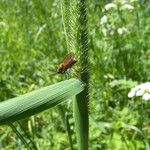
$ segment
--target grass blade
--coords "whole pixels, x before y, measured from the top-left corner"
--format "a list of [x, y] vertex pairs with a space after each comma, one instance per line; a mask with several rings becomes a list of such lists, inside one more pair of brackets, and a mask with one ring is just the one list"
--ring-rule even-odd
[[38, 113], [49, 108], [53, 107], [58, 104], [75, 95], [81, 92], [84, 88], [84, 84], [80, 81], [77, 79], [72, 79], [64, 81], [54, 84], [29, 93], [23, 95], [18, 97], [7, 100], [0, 103], [0, 125], [5, 124], [7, 124], [14, 121], [25, 118]]

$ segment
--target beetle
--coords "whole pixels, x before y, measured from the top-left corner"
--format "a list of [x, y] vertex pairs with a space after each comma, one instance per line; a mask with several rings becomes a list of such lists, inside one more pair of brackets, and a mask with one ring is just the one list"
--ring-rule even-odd
[[57, 70], [57, 73], [62, 74], [64, 74], [67, 70], [68, 69], [72, 67], [77, 61], [75, 59], [75, 54], [72, 52], [70, 52], [63, 60], [60, 64]]

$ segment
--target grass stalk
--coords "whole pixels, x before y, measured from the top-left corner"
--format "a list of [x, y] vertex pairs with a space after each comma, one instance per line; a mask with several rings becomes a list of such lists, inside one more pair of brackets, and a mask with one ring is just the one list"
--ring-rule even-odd
[[76, 96], [76, 98], [74, 101], [74, 114], [76, 130], [77, 138], [78, 149], [81, 150], [87, 150], [88, 148], [88, 137], [89, 123], [88, 116], [89, 90], [89, 76], [88, 49], [88, 42], [87, 19], [86, 4], [86, 0], [79, 0], [75, 1], [66, 0], [62, 1], [62, 6], [63, 20], [65, 29], [67, 46], [68, 50], [74, 52], [78, 58], [78, 68], [76, 73], [78, 74], [79, 72], [79, 76], [82, 82], [84, 82], [86, 85], [84, 90]]
[[69, 143], [70, 145], [70, 149], [73, 150], [73, 142], [72, 138], [71, 127], [69, 121], [69, 117], [67, 113], [64, 112], [68, 111], [61, 105], [58, 105], [57, 108], [59, 113], [61, 117], [61, 119], [65, 128], [68, 138]]

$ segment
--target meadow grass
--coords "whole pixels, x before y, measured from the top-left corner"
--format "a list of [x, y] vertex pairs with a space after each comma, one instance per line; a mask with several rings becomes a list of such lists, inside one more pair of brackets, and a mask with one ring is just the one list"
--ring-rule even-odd
[[[150, 133], [149, 123], [150, 112], [149, 108], [150, 104], [149, 101], [143, 101], [139, 98], [132, 100], [127, 97], [128, 93], [132, 87], [139, 83], [150, 81], [150, 42], [149, 35], [150, 27], [149, 23], [150, 19], [149, 15], [150, 11], [148, 1], [143, 0], [130, 2], [129, 0], [124, 4], [116, 0], [113, 1], [96, 0], [87, 2], [88, 25], [89, 39], [90, 80], [89, 123], [89, 149], [93, 150], [102, 149], [110, 149], [114, 150], [125, 149], [149, 149]], [[0, 93], [0, 100], [3, 101], [40, 88], [66, 79], [66, 75], [58, 75], [56, 71], [59, 63], [68, 52], [64, 28], [62, 19], [61, 2], [57, 0], [52, 1], [50, 0], [26, 0], [20, 1], [16, 0], [12, 1], [2, 0], [0, 2]], [[69, 144], [66, 133], [57, 109], [53, 108], [21, 121], [21, 123], [32, 139], [36, 144], [37, 148], [41, 150], [52, 149], [56, 150], [65, 149], [69, 149]], [[0, 146], [3, 149], [25, 149], [24, 145], [9, 126], [0, 126]], [[68, 113], [73, 145], [75, 150], [77, 147], [74, 120], [72, 110], [72, 103], [66, 103], [62, 105]], [[16, 122], [15, 126], [22, 133], [21, 129]], [[106, 5], [111, 2], [116, 5]]]

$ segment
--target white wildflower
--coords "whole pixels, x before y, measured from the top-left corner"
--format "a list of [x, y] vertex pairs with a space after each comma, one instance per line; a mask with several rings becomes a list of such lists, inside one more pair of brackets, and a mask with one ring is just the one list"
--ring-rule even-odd
[[150, 82], [145, 82], [147, 83], [142, 83], [142, 84], [135, 86], [137, 87], [132, 88], [130, 92], [128, 93], [128, 97], [131, 98], [139, 96], [142, 96], [142, 99], [145, 100], [150, 100]]
[[145, 93], [142, 98], [144, 100], [150, 100], [150, 94], [149, 93]]
[[109, 3], [104, 6], [106, 10], [112, 9], [112, 8], [116, 9], [117, 7], [117, 5], [113, 3]]
[[129, 33], [128, 29], [124, 27], [120, 28], [117, 29], [118, 34], [123, 35], [121, 34], [128, 33]]
[[123, 34], [123, 29], [122, 28], [118, 28], [117, 30], [118, 34], [121, 34], [119, 35]]
[[150, 82], [145, 82], [147, 83], [140, 84], [139, 87], [140, 88], [146, 90], [150, 90]]
[[125, 9], [129, 10], [133, 10], [135, 8], [130, 4], [125, 4], [121, 6], [122, 11], [123, 10], [127, 10]]
[[104, 24], [107, 23], [108, 18], [107, 17], [105, 14], [100, 20], [100, 24]]
[[137, 1], [139, 0], [116, 0], [122, 5], [129, 3], [132, 3]]
[[134, 97], [136, 93], [136, 89], [134, 88], [133, 87], [129, 93], [128, 92], [128, 97], [131, 98], [133, 98]]
[[106, 36], [107, 36], [107, 30], [108, 29], [104, 28], [102, 30], [103, 35]]
[[120, 3], [122, 5], [128, 2], [125, 0], [121, 0]]
[[140, 90], [136, 91], [136, 96], [141, 96], [146, 92], [142, 89], [138, 89]]

